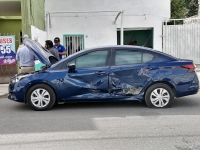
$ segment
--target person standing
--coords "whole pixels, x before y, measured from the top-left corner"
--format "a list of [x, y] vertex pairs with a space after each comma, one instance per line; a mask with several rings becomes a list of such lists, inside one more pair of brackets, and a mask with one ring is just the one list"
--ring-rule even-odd
[[17, 62], [18, 60], [20, 64], [20, 73], [30, 73], [34, 71], [35, 71], [34, 64], [35, 66], [35, 60], [37, 60], [37, 59], [32, 51], [29, 50], [26, 45], [20, 45], [20, 46], [17, 51], [16, 58]]
[[58, 50], [53, 47], [53, 42], [50, 40], [46, 40], [45, 43], [45, 48], [49, 50], [49, 52], [51, 52], [59, 61], [60, 59], [59, 55]]
[[56, 48], [59, 54], [59, 57], [61, 61], [63, 55], [66, 55], [66, 51], [64, 46], [60, 44], [60, 38], [56, 37], [54, 40], [55, 45], [52, 47]]

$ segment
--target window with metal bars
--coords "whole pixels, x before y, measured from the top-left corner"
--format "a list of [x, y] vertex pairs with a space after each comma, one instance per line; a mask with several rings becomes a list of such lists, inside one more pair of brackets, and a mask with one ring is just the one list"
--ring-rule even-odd
[[65, 43], [67, 53], [66, 56], [68, 56], [84, 49], [84, 35], [64, 35], [64, 45]]

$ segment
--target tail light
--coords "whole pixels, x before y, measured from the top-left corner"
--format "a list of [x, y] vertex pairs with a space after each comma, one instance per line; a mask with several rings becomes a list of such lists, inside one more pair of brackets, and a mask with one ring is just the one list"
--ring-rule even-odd
[[196, 66], [193, 64], [189, 65], [184, 65], [181, 67], [188, 69], [189, 69], [188, 72], [192, 72], [195, 71]]

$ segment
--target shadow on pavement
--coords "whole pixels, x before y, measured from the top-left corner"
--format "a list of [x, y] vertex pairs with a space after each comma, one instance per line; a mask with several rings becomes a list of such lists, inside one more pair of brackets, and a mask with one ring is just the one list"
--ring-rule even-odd
[[[170, 111], [171, 109], [175, 110], [176, 108], [177, 110], [198, 109], [199, 111], [200, 105], [200, 99], [199, 101], [196, 95], [196, 97], [188, 96], [190, 97], [176, 98], [174, 101], [174, 103], [172, 107], [171, 108], [161, 109], [156, 109], [148, 108], [144, 102], [135, 101], [113, 102], [83, 102], [73, 103], [57, 104], [51, 109], [48, 111], [54, 111], [60, 112], [58, 111], [75, 110], [107, 110], [111, 109], [130, 110], [128, 109], [137, 110], [142, 110], [147, 111], [156, 110], [160, 111], [161, 110], [166, 111]], [[9, 105], [10, 109], [17, 111], [32, 111], [34, 110], [27, 105], [29, 104], [17, 103], [16, 103], [12, 102], [14, 103]]]
[[128, 102], [86, 102], [70, 103], [60, 104], [56, 104], [53, 109], [55, 110], [60, 109], [100, 109], [105, 108], [103, 109], [118, 108], [142, 108], [147, 106], [145, 104], [138, 101], [130, 101]]

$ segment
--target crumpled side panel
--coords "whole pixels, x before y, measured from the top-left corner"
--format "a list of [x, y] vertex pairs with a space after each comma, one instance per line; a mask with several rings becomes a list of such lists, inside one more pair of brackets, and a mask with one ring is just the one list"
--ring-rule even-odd
[[70, 84], [78, 88], [83, 88], [97, 90], [97, 89], [101, 89], [101, 86], [108, 83], [108, 77], [104, 77], [99, 79], [94, 80], [96, 81], [93, 80], [93, 82], [88, 81], [84, 78], [80, 78], [82, 77], [80, 75], [77, 79], [76, 77], [71, 78], [73, 77], [69, 78], [67, 75], [64, 80], [66, 84], [67, 83]]
[[108, 76], [107, 74], [98, 76], [94, 73], [86, 72], [88, 73], [82, 74], [84, 73], [69, 74], [65, 76], [63, 80], [63, 84], [61, 84], [61, 91], [65, 92], [63, 93], [62, 94], [65, 100], [69, 99], [67, 98], [80, 99], [85, 99], [90, 98], [88, 99], [95, 98], [105, 98], [109, 96], [108, 87]]
[[111, 93], [115, 94], [113, 95], [118, 95], [131, 96], [139, 94], [142, 90], [152, 78], [155, 74], [159, 72], [158, 69], [152, 70], [144, 68], [137, 68], [139, 69], [121, 70], [116, 70], [111, 73], [109, 77], [109, 81], [111, 89]]

